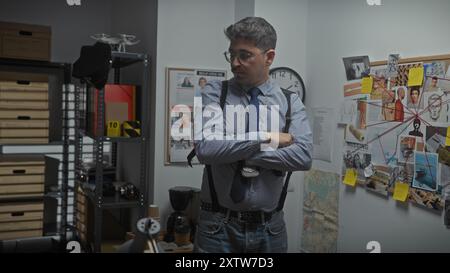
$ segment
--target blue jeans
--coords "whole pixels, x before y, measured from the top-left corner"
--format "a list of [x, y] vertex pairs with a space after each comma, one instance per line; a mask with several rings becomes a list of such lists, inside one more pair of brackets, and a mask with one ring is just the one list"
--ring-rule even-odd
[[282, 211], [275, 213], [270, 220], [259, 224], [239, 222], [235, 217], [228, 217], [223, 213], [200, 210], [194, 245], [194, 252], [201, 253], [287, 253], [287, 233]]

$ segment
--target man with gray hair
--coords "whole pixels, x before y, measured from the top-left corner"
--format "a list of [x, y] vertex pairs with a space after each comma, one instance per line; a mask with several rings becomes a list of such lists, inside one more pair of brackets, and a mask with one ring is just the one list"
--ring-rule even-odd
[[[294, 92], [284, 91], [273, 81], [269, 77], [269, 69], [274, 60], [277, 37], [275, 30], [264, 18], [248, 17], [226, 28], [225, 33], [230, 42], [228, 50], [224, 53], [226, 61], [230, 64], [234, 77], [228, 81], [209, 81], [202, 90], [201, 95], [203, 109], [212, 104], [221, 106], [223, 113], [219, 122], [224, 124], [226, 138], [216, 139], [211, 137], [217, 128], [203, 116], [201, 129], [203, 137], [195, 142], [195, 153], [201, 163], [205, 165], [203, 176], [200, 211], [194, 245], [194, 252], [237, 253], [266, 252], [287, 252], [287, 236], [283, 213], [283, 207], [287, 190], [287, 185], [291, 172], [310, 169], [312, 162], [312, 134], [302, 101]], [[239, 135], [234, 114], [227, 115], [230, 106], [240, 106], [254, 110], [236, 114], [245, 118], [245, 127], [244, 138], [228, 138]], [[260, 148], [271, 141], [278, 143], [278, 147], [273, 150]], [[266, 121], [260, 109], [267, 109]], [[244, 171], [246, 165], [251, 167], [249, 172]], [[273, 119], [277, 119], [279, 123], [272, 123]], [[270, 129], [263, 124], [271, 124]], [[227, 129], [233, 124], [231, 132]]]

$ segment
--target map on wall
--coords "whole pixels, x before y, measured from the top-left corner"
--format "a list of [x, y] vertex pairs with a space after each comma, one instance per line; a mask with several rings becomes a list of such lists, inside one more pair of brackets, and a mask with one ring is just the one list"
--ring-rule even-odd
[[303, 213], [303, 224], [300, 251], [310, 253], [332, 253], [337, 252], [338, 220], [339, 179], [339, 175], [334, 173], [325, 172], [317, 170], [311, 170], [305, 173]]

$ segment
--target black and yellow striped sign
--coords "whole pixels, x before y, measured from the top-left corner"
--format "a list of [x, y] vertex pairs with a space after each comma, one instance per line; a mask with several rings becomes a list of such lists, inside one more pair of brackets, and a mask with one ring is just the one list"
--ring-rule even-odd
[[123, 128], [124, 136], [127, 137], [140, 137], [141, 135], [141, 126], [140, 121], [125, 121], [123, 124]]

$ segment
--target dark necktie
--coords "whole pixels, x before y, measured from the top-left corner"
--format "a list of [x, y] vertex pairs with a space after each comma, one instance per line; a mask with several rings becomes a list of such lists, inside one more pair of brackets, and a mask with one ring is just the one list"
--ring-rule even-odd
[[[248, 178], [243, 177], [241, 174], [241, 170], [244, 165], [244, 161], [238, 161], [237, 168], [234, 176], [230, 194], [231, 199], [236, 203], [241, 202], [245, 197], [246, 192], [249, 186]], [[256, 130], [259, 131], [259, 103], [258, 98], [260, 91], [256, 86], [248, 91], [251, 97], [249, 104], [255, 106], [256, 110], [256, 121], [254, 118], [251, 122], [256, 122]], [[250, 119], [248, 117], [246, 127], [246, 132], [250, 131], [249, 130]]]

